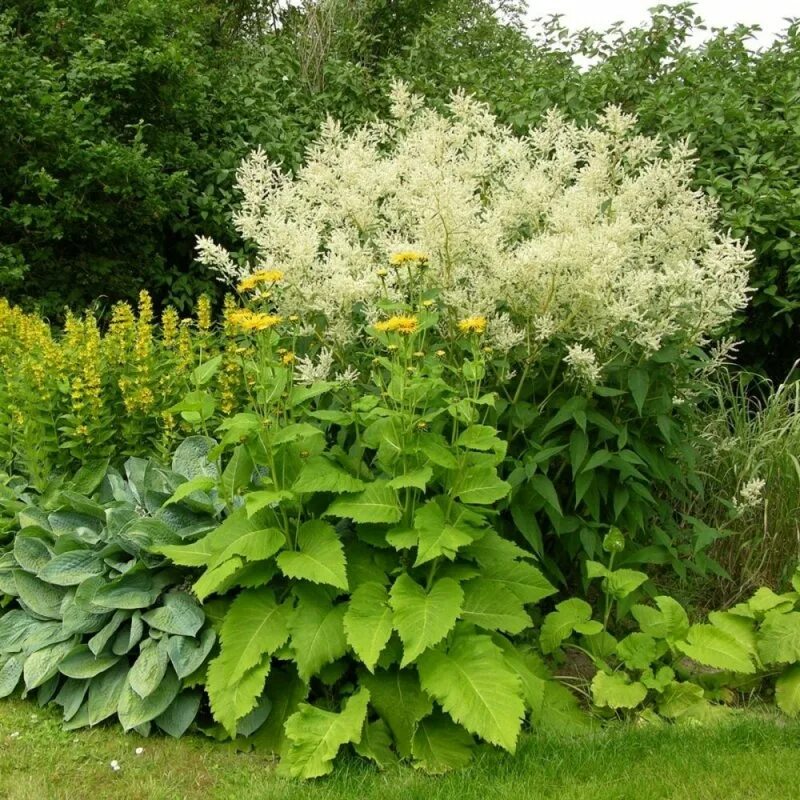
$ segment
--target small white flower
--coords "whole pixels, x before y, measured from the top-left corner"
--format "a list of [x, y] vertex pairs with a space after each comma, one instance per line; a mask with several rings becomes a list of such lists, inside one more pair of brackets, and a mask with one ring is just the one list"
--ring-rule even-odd
[[110, 763], [110, 766], [113, 772], [114, 770], [115, 772], [120, 771], [121, 767], [118, 761], [113, 759]]
[[19, 731], [15, 731], [10, 734], [10, 738], [12, 739], [16, 739], [20, 737], [20, 733]]
[[135, 754], [138, 756], [142, 755], [144, 752], [144, 748], [142, 747], [137, 747], [135, 750]]

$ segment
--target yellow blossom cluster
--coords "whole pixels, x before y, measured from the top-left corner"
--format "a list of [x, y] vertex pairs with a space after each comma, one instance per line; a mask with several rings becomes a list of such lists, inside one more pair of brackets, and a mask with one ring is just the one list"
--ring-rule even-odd
[[418, 320], [416, 316], [396, 315], [385, 320], [378, 322], [374, 325], [375, 329], [381, 332], [396, 332], [405, 335], [409, 335], [415, 332], [418, 327]]
[[227, 320], [233, 327], [246, 332], [257, 332], [267, 330], [274, 327], [279, 324], [282, 320], [280, 316], [257, 312], [252, 311], [248, 309], [237, 309], [228, 313]]
[[264, 269], [253, 273], [247, 276], [240, 281], [237, 288], [240, 293], [244, 293], [258, 288], [264, 285], [271, 285], [282, 280], [284, 276], [283, 272], [279, 270], [268, 270]]

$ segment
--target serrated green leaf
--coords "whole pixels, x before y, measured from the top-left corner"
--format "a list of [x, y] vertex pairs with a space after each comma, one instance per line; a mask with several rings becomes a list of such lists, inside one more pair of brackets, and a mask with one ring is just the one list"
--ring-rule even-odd
[[422, 688], [438, 701], [455, 722], [489, 742], [514, 753], [525, 710], [519, 677], [506, 663], [501, 649], [487, 636], [462, 631], [455, 635], [449, 648], [428, 650], [419, 658], [418, 669]]
[[496, 450], [505, 451], [505, 444], [502, 440], [498, 438], [496, 429], [490, 426], [484, 425], [471, 425], [461, 433], [456, 441], [456, 445], [464, 448], [482, 451], [492, 450]]
[[343, 620], [343, 624], [348, 643], [362, 663], [372, 672], [382, 651], [388, 642], [392, 632], [392, 611], [388, 604], [389, 596], [385, 587], [380, 582], [366, 582], [353, 591]]
[[626, 665], [630, 669], [644, 670], [651, 666], [659, 656], [659, 650], [656, 640], [649, 635], [639, 632], [634, 632], [622, 639], [617, 646], [617, 653], [619, 657]]
[[399, 521], [403, 515], [396, 492], [384, 481], [375, 481], [367, 486], [365, 490], [357, 494], [341, 497], [335, 500], [325, 513], [326, 516], [345, 517], [359, 523], [394, 523]]
[[469, 733], [462, 727], [453, 722], [449, 717], [439, 711], [420, 721], [414, 734], [412, 745], [412, 753], [414, 760], [414, 766], [430, 774], [437, 775], [465, 767], [472, 758], [473, 740]]
[[800, 664], [795, 664], [786, 668], [778, 678], [776, 682], [775, 693], [776, 702], [780, 709], [789, 716], [796, 716], [800, 715]]
[[276, 560], [282, 572], [289, 578], [303, 579], [316, 583], [328, 584], [346, 590], [348, 586], [344, 550], [341, 542], [333, 526], [321, 520], [310, 520], [301, 525], [297, 537], [297, 550], [280, 552]]
[[729, 670], [746, 674], [751, 674], [755, 672], [755, 666], [751, 654], [746, 645], [738, 641], [728, 632], [707, 624], [691, 625], [686, 642], [677, 642], [677, 647], [688, 657], [701, 664], [718, 669]]
[[783, 613], [777, 610], [767, 612], [758, 633], [758, 652], [761, 660], [765, 665], [778, 664], [788, 664], [800, 662], [800, 612]]
[[417, 556], [414, 566], [419, 566], [441, 556], [453, 560], [459, 548], [472, 544], [474, 537], [470, 532], [446, 523], [444, 513], [439, 504], [432, 500], [427, 503], [417, 510], [414, 517], [414, 526], [418, 536], [418, 549]]
[[206, 475], [198, 475], [193, 478], [179, 485], [173, 494], [165, 501], [164, 505], [166, 506], [177, 503], [189, 497], [196, 492], [207, 492], [216, 487], [216, 478]]
[[370, 696], [368, 689], [362, 689], [347, 700], [342, 711], [337, 714], [304, 703], [286, 722], [286, 734], [290, 744], [281, 762], [281, 771], [295, 778], [313, 778], [329, 774], [333, 767], [332, 763], [342, 745], [360, 741]]
[[390, 593], [390, 604], [394, 613], [393, 623], [403, 643], [404, 651], [401, 667], [405, 666], [413, 661], [428, 648], [440, 642], [454, 627], [463, 603], [464, 595], [460, 585], [450, 578], [443, 578], [436, 581], [428, 592], [411, 578], [406, 572], [396, 579]]
[[264, 690], [265, 683], [271, 667], [272, 659], [271, 655], [265, 655], [262, 661], [235, 681], [229, 681], [230, 668], [228, 664], [219, 658], [212, 660], [207, 671], [206, 686], [213, 716], [225, 729], [230, 737], [235, 737], [237, 722], [253, 710]]
[[294, 591], [298, 598], [298, 604], [290, 618], [289, 625], [291, 636], [291, 643], [300, 677], [307, 682], [325, 665], [334, 661], [344, 655], [348, 648], [343, 625], [343, 617], [347, 610], [347, 604], [333, 605], [329, 595], [322, 587], [307, 584], [297, 586]]
[[265, 695], [271, 706], [267, 719], [253, 737], [255, 748], [280, 756], [285, 750], [286, 744], [285, 722], [297, 709], [308, 693], [308, 687], [299, 677], [294, 669], [277, 669], [270, 674], [265, 689]]
[[464, 583], [462, 587], [464, 595], [461, 617], [464, 621], [491, 631], [503, 631], [508, 633], [517, 634], [532, 624], [529, 616], [525, 611], [522, 603], [514, 593], [494, 582], [484, 580], [481, 576]]
[[392, 748], [392, 738], [388, 726], [381, 718], [373, 722], [366, 722], [360, 740], [354, 747], [357, 754], [364, 758], [371, 760], [381, 769], [396, 763], [398, 759]]
[[351, 475], [324, 456], [313, 456], [307, 460], [291, 488], [295, 494], [321, 492], [339, 493], [358, 492], [365, 489], [365, 482]]
[[547, 580], [539, 569], [525, 562], [513, 561], [502, 567], [495, 562], [485, 567], [480, 575], [484, 582], [492, 584], [498, 588], [510, 590], [522, 603], [537, 603], [543, 599], [556, 593], [555, 587]]
[[405, 473], [396, 477], [389, 481], [387, 485], [392, 489], [413, 488], [417, 488], [424, 492], [433, 475], [433, 471], [431, 467], [425, 466]]
[[488, 466], [473, 466], [464, 470], [456, 480], [453, 492], [453, 496], [465, 503], [485, 505], [492, 504], [506, 496], [511, 488], [510, 484], [500, 479], [495, 468]]
[[379, 669], [372, 675], [362, 675], [361, 682], [369, 689], [371, 696], [371, 704], [375, 710], [388, 725], [392, 733], [398, 753], [405, 758], [410, 757], [412, 750], [412, 741], [418, 722], [432, 711], [433, 705], [431, 698], [424, 693], [420, 685], [415, 671], [394, 669], [384, 670]]
[[687, 614], [680, 604], [672, 598], [667, 596], [658, 596], [654, 599], [658, 606], [658, 610], [642, 605], [634, 605], [631, 610], [634, 617], [639, 624], [642, 632], [658, 639], [665, 639], [672, 642], [686, 638], [689, 630], [689, 622]]

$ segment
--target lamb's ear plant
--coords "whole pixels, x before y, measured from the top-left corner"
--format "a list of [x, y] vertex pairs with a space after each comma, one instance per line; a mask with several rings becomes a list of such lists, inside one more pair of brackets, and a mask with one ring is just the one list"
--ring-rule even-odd
[[[20, 686], [24, 695], [34, 695], [40, 704], [52, 702], [62, 707], [67, 729], [94, 725], [115, 717], [123, 727], [147, 735], [153, 725], [173, 736], [181, 736], [195, 720], [203, 696], [196, 686], [202, 683], [205, 664], [215, 645], [216, 635], [200, 605], [187, 589], [182, 573], [151, 552], [154, 546], [190, 541], [215, 525], [213, 502], [207, 498], [180, 505], [164, 505], [184, 477], [142, 459], [129, 459], [122, 474], [101, 464], [84, 470], [47, 495], [25, 498], [17, 509], [14, 539], [0, 558], [0, 591], [12, 600], [0, 620], [0, 697], [8, 696]], [[175, 466], [181, 466], [182, 454], [179, 448]]]

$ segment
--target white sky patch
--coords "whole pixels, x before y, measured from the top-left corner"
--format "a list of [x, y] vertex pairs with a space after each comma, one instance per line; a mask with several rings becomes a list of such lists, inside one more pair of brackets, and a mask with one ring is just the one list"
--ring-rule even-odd
[[[800, 17], [800, 3], [796, 0], [699, 0], [695, 5], [695, 13], [702, 17], [708, 28], [731, 27], [739, 23], [758, 24], [762, 29], [753, 42], [753, 48], [766, 46], [788, 25], [785, 18]], [[603, 30], [620, 20], [628, 27], [643, 23], [649, 18], [648, 9], [657, 4], [656, 0], [529, 0], [528, 19], [563, 13], [563, 22], [571, 29], [588, 27], [598, 30]]]

